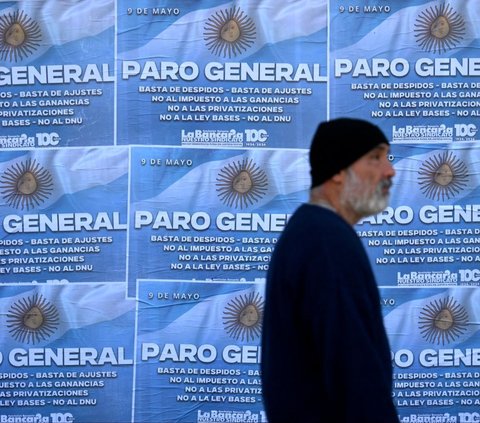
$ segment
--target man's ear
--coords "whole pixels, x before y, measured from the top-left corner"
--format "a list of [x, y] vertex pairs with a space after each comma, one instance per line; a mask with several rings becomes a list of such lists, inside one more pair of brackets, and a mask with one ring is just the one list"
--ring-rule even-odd
[[344, 169], [332, 176], [331, 180], [335, 183], [338, 184], [343, 184], [345, 180], [347, 171]]

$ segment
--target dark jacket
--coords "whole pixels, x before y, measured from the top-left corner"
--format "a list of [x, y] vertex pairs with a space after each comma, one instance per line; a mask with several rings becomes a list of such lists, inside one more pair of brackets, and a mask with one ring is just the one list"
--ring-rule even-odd
[[389, 347], [381, 315], [379, 293], [365, 249], [352, 227], [334, 212], [315, 205], [303, 205], [293, 215], [278, 242], [272, 257], [267, 279], [262, 341], [262, 378], [265, 409], [270, 423], [316, 422], [337, 423], [399, 423], [392, 399], [392, 368]]

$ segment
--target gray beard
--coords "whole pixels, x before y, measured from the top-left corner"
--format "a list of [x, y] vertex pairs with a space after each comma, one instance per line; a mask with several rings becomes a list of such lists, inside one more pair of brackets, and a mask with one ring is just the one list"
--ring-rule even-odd
[[388, 206], [389, 200], [389, 195], [384, 195], [382, 191], [385, 186], [390, 186], [392, 181], [388, 180], [381, 181], [372, 193], [368, 192], [368, 188], [358, 177], [353, 170], [349, 168], [347, 171], [347, 176], [344, 189], [339, 200], [343, 206], [352, 209], [358, 216], [365, 217], [374, 215], [382, 211]]

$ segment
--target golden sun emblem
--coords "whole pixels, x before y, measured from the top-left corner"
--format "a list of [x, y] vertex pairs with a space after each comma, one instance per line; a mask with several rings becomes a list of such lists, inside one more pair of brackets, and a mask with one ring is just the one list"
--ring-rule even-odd
[[424, 51], [436, 53], [440, 53], [445, 52], [454, 48], [458, 45], [465, 35], [465, 23], [462, 17], [447, 4], [443, 4], [430, 7], [422, 12], [418, 17], [415, 24], [415, 36], [418, 44]]
[[52, 175], [47, 170], [43, 168], [34, 160], [28, 159], [26, 162], [18, 163], [12, 166], [4, 172], [0, 179], [0, 192], [3, 197], [9, 206], [28, 210], [43, 203], [53, 191]]
[[268, 180], [265, 172], [255, 165], [251, 159], [245, 159], [228, 165], [221, 170], [217, 178], [217, 190], [220, 200], [228, 206], [242, 209], [248, 205], [252, 205], [263, 197], [267, 191], [268, 184]]
[[468, 314], [463, 306], [450, 297], [447, 297], [441, 300], [436, 300], [425, 306], [420, 314], [419, 321], [419, 328], [423, 337], [429, 342], [445, 345], [445, 343], [449, 343], [459, 338], [466, 331], [468, 323]]
[[46, 339], [54, 333], [58, 327], [59, 319], [59, 313], [55, 306], [50, 303], [41, 295], [37, 293], [31, 297], [21, 299], [12, 305], [7, 314], [7, 328], [14, 339], [20, 342], [25, 343], [34, 344]]
[[237, 340], [244, 341], [251, 341], [259, 337], [261, 333], [262, 325], [264, 301], [259, 292], [253, 292], [234, 298], [225, 308], [223, 319], [225, 329], [228, 335]]
[[231, 58], [244, 52], [254, 43], [256, 34], [256, 28], [252, 19], [244, 14], [239, 8], [235, 7], [229, 9], [218, 11], [206, 21], [204, 28], [204, 38], [207, 47], [214, 55]]
[[421, 190], [426, 197], [435, 200], [442, 200], [449, 199], [460, 193], [465, 188], [468, 178], [468, 170], [464, 162], [454, 156], [453, 152], [445, 151], [426, 160], [421, 166], [418, 172], [418, 179]]
[[12, 61], [16, 62], [30, 55], [39, 47], [41, 39], [41, 31], [39, 25], [25, 14], [23, 11], [16, 11], [16, 12], [0, 16], [0, 59]]

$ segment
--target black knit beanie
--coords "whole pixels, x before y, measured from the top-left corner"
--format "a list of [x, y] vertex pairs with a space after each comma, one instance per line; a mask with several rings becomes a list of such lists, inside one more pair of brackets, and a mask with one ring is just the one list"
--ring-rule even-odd
[[312, 188], [323, 183], [342, 170], [345, 169], [361, 157], [380, 144], [383, 143], [389, 144], [387, 139], [379, 127], [363, 120], [347, 118], [341, 118], [324, 122], [319, 125], [313, 138], [310, 150], [310, 157]]

